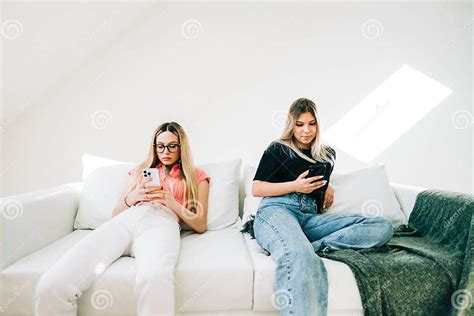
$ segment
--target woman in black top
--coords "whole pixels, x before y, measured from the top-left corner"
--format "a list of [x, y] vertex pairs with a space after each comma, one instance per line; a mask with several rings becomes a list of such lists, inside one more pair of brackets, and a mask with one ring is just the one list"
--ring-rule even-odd
[[[263, 198], [256, 213], [253, 229], [258, 244], [269, 252], [276, 263], [276, 301], [279, 306], [281, 315], [327, 315], [327, 294], [328, 290], [327, 273], [322, 260], [316, 253], [320, 251], [331, 251], [348, 248], [359, 249], [382, 246], [390, 240], [393, 234], [392, 224], [388, 219], [381, 217], [367, 217], [350, 213], [323, 214], [324, 209], [331, 205], [333, 197], [333, 190], [329, 183], [329, 178], [334, 166], [336, 155], [334, 148], [320, 144], [320, 123], [315, 103], [308, 99], [302, 98], [295, 101], [290, 107], [285, 128], [281, 138], [271, 143], [265, 151], [257, 169], [252, 188], [252, 195]], [[307, 177], [309, 166], [319, 164], [326, 164], [326, 173], [322, 176]]]
[[[333, 194], [333, 189], [329, 184], [329, 180], [333, 169], [336, 156], [336, 152], [332, 147], [328, 146], [323, 147], [327, 154], [329, 160], [325, 161], [319, 161], [312, 159], [313, 155], [310, 148], [299, 147], [299, 151], [305, 156], [302, 157], [293, 149], [281, 141], [273, 141], [265, 151], [260, 161], [259, 166], [255, 175], [254, 180], [276, 183], [286, 182], [295, 180], [301, 174], [308, 170], [311, 165], [326, 165], [324, 179], [328, 182], [320, 182], [322, 186], [318, 187], [316, 182], [314, 191], [307, 193], [315, 199], [317, 207], [316, 212], [320, 213], [332, 204]], [[308, 179], [309, 183], [319, 178]], [[326, 204], [322, 204], [326, 199]]]

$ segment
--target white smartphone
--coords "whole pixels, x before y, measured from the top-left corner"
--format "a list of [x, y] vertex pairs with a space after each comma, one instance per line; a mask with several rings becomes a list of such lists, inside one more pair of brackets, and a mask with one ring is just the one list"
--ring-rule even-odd
[[145, 183], [144, 187], [156, 186], [160, 186], [160, 179], [158, 171], [158, 169], [154, 168], [147, 168], [143, 170], [143, 176], [146, 180], [147, 179], [150, 177], [152, 178], [152, 181]]

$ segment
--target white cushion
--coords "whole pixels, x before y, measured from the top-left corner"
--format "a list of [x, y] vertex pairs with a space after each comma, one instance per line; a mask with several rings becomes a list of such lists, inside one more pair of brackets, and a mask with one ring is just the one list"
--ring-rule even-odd
[[[83, 181], [83, 186], [81, 195], [79, 201], [79, 208], [74, 223], [74, 229], [95, 229], [101, 225], [112, 217], [112, 212], [118, 202], [125, 185], [128, 176], [127, 171], [134, 167], [134, 164], [127, 164], [121, 163], [97, 168], [89, 173]], [[84, 165], [84, 169], [89, 168], [86, 160], [83, 160]]]
[[[107, 159], [90, 155], [83, 155], [83, 188], [79, 203], [79, 207], [74, 224], [74, 229], [95, 229], [112, 217], [112, 212], [117, 203], [124, 188], [128, 176], [127, 171], [133, 168], [136, 164]], [[239, 180], [241, 164], [241, 158], [227, 161], [196, 166], [211, 176], [208, 204], [208, 230], [218, 230], [235, 224], [239, 218]]]
[[412, 211], [413, 211], [416, 200], [418, 193], [428, 189], [428, 188], [418, 186], [408, 185], [398, 183], [390, 182], [390, 184], [395, 194], [403, 212], [408, 220]]
[[[251, 310], [252, 304], [253, 269], [242, 234], [234, 227], [216, 231], [209, 231], [202, 234], [195, 234], [189, 231], [181, 233], [181, 243], [180, 254], [175, 271], [176, 311], [181, 313], [196, 312], [238, 310]], [[0, 272], [0, 298], [6, 315], [34, 315], [33, 293], [40, 276], [69, 249], [92, 231], [88, 230], [77, 230], [55, 242], [21, 259]], [[78, 299], [79, 315], [136, 315], [137, 301], [133, 292], [135, 273], [135, 258], [124, 255], [112, 263], [92, 286]], [[103, 306], [110, 302], [109, 306], [103, 310], [94, 308], [92, 301], [93, 293], [103, 293], [103, 295], [93, 295], [104, 300], [101, 304], [98, 300], [96, 305]]]
[[252, 194], [252, 184], [256, 171], [256, 167], [252, 166], [244, 166], [244, 187], [245, 191], [244, 202], [243, 210], [242, 223], [243, 224], [248, 221], [251, 215], [255, 215], [261, 201], [263, 197], [254, 197]]
[[208, 201], [208, 230], [216, 230], [231, 226], [239, 220], [239, 182], [241, 166], [241, 158], [232, 160], [208, 164], [198, 165], [205, 173], [211, 177], [211, 182]]
[[393, 226], [395, 227], [401, 224], [406, 224], [407, 220], [403, 212], [387, 177], [384, 164], [377, 163], [361, 169], [344, 174], [333, 174], [330, 183], [334, 189], [334, 202], [325, 213], [337, 213], [342, 212], [353, 213], [357, 213], [368, 217], [373, 216], [382, 216], [391, 220]]

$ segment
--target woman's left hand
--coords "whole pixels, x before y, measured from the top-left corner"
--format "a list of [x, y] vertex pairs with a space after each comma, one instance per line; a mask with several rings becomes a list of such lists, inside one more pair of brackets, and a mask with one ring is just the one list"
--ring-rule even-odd
[[326, 190], [324, 198], [323, 209], [325, 209], [325, 210], [331, 206], [333, 202], [334, 198], [334, 190], [332, 186], [330, 185], [328, 185], [328, 187]]
[[152, 193], [154, 194], [148, 194], [148, 196], [152, 198], [152, 202], [158, 202], [176, 212], [177, 209], [180, 204], [176, 201], [170, 191], [163, 189], [161, 190], [157, 190]]

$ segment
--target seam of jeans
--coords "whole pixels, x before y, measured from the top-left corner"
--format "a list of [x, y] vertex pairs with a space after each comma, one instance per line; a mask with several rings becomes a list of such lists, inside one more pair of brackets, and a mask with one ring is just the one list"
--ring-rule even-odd
[[341, 238], [346, 236], [350, 233], [352, 233], [355, 228], [359, 225], [364, 222], [367, 217], [363, 217], [363, 220], [361, 221], [350, 225], [348, 230], [344, 233], [339, 235], [335, 240], [335, 241], [339, 241]]
[[[282, 245], [284, 250], [285, 260], [285, 266], [286, 264], [288, 278], [287, 285], [288, 292], [292, 291], [291, 290], [290, 285], [291, 282], [290, 277], [291, 277], [289, 265], [288, 255], [287, 246], [282, 239], [280, 234], [278, 230], [272, 225], [259, 215], [257, 213], [256, 216], [259, 219], [274, 231], [278, 238], [277, 238]], [[288, 309], [290, 314], [293, 314], [291, 298], [291, 294], [290, 296], [290, 300], [288, 305]]]
[[[321, 225], [322, 224], [315, 224], [313, 225], [305, 228], [308, 229], [312, 229]], [[361, 215], [355, 214], [348, 214], [347, 217], [358, 217]], [[318, 215], [325, 216], [324, 214], [315, 214], [313, 215]], [[351, 224], [351, 226], [354, 225], [355, 224]], [[350, 226], [346, 226], [346, 227], [350, 227]]]
[[357, 227], [354, 227], [360, 223], [355, 223], [357, 224], [352, 224], [346, 232], [340, 234], [335, 240], [335, 241], [339, 241], [342, 238], [351, 233], [352, 233], [352, 231]]

